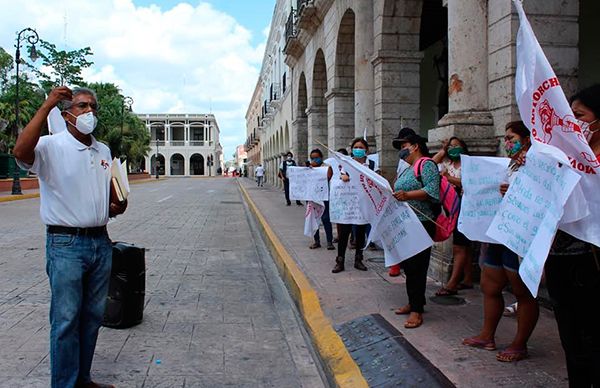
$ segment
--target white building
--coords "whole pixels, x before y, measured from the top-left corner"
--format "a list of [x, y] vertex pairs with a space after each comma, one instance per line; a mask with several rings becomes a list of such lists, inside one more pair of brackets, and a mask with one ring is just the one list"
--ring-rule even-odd
[[218, 168], [221, 167], [222, 155], [222, 148], [219, 142], [220, 131], [215, 118], [213, 114], [138, 114], [139, 118], [144, 121], [147, 129], [151, 136], [151, 150], [145, 158], [146, 170], [155, 175], [157, 166], [156, 159], [158, 154], [158, 169], [160, 175], [173, 176], [215, 176]]

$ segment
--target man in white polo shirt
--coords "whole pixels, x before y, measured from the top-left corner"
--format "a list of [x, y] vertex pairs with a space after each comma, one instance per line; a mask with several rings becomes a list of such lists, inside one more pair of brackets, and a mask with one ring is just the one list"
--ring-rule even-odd
[[[95, 139], [91, 134], [97, 123], [96, 113], [98, 108], [96, 96], [92, 90], [84, 88], [69, 89], [63, 86], [53, 90], [18, 138], [13, 152], [19, 164], [37, 174], [39, 179], [41, 204], [40, 211], [42, 222], [47, 225], [46, 265], [51, 291], [50, 321], [51, 325], [50, 338], [51, 384], [52, 388], [81, 387], [92, 388], [113, 386], [91, 382], [90, 371], [99, 329], [103, 316], [108, 287], [112, 257], [112, 246], [105, 227], [109, 217], [125, 212], [126, 203], [120, 205], [111, 189], [111, 156], [109, 148]], [[39, 137], [50, 110], [62, 101], [66, 104], [62, 114], [67, 124], [67, 130], [54, 135]]]

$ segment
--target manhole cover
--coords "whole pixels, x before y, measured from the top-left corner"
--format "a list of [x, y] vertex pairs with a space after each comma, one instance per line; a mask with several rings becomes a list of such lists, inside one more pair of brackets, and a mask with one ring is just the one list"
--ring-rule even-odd
[[368, 258], [367, 260], [368, 262], [377, 263], [385, 263], [385, 258], [383, 257], [375, 257], [371, 258]]
[[465, 299], [459, 297], [453, 296], [433, 296], [428, 299], [437, 304], [444, 305], [461, 305], [466, 303]]
[[242, 202], [240, 201], [220, 201], [220, 203], [225, 204], [242, 204]]

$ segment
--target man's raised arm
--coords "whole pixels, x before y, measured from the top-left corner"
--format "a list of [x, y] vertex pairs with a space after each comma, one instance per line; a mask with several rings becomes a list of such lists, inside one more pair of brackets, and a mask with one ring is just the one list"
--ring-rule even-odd
[[71, 91], [67, 86], [62, 86], [52, 90], [47, 98], [24, 129], [22, 133], [18, 136], [13, 152], [14, 156], [19, 160], [28, 164], [33, 164], [35, 159], [35, 154], [34, 150], [38, 142], [43, 127], [49, 113], [60, 101], [65, 100], [71, 101], [72, 97]]

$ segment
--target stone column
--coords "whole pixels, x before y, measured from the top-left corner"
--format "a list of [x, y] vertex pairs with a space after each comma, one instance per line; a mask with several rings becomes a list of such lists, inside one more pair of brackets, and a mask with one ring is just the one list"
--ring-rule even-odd
[[390, 50], [379, 50], [372, 60], [374, 66], [375, 84], [374, 97], [375, 137], [380, 157], [380, 165], [383, 175], [392, 183], [395, 178], [398, 161], [398, 151], [392, 147], [392, 139], [397, 136], [402, 123], [415, 129], [419, 130], [420, 104], [420, 65], [423, 55], [417, 49], [404, 51]]
[[[326, 93], [325, 98], [327, 102], [328, 110], [328, 139], [326, 144], [332, 149], [336, 150], [342, 147], [348, 147], [351, 141], [355, 136], [355, 117], [354, 90], [343, 88], [336, 88]], [[325, 155], [327, 151], [320, 146]]]
[[[355, 85], [354, 96], [354, 137], [362, 137], [364, 132], [364, 128], [367, 128], [367, 133], [369, 137], [374, 136], [374, 119], [375, 115], [374, 108], [374, 74], [372, 60], [374, 45], [373, 4], [368, 1], [355, 2], [357, 9], [355, 9], [355, 58], [354, 67], [355, 71], [354, 78]], [[370, 147], [373, 151], [377, 148], [375, 143]], [[376, 140], [378, 144], [382, 143]]]
[[449, 112], [438, 122], [438, 128], [429, 131], [429, 140], [435, 149], [443, 139], [455, 136], [465, 139], [474, 153], [495, 154], [497, 146], [495, 139], [492, 116], [489, 109], [488, 88], [488, 43], [487, 0], [472, 0], [468, 1], [454, 0], [447, 0], [448, 16], [448, 42]]
[[[184, 156], [184, 176], [190, 176], [190, 162], [191, 158], [189, 154], [189, 153], [186, 152]], [[185, 129], [184, 130], [185, 132]], [[184, 136], [185, 138], [185, 135]]]
[[293, 154], [299, 157], [309, 157], [308, 153], [307, 134], [307, 128], [308, 122], [306, 117], [297, 117], [292, 123], [292, 150]]
[[327, 145], [328, 139], [327, 130], [328, 132], [327, 123], [327, 106], [312, 106], [306, 109], [307, 116], [308, 134], [308, 150], [318, 147], [323, 148], [317, 141]]

